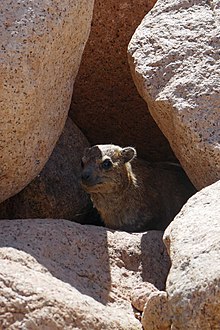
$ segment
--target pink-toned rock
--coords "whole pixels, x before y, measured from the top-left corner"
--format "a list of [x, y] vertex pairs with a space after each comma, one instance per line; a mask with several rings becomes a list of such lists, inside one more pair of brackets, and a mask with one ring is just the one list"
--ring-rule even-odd
[[203, 330], [210, 329], [219, 329], [220, 321], [220, 264], [219, 260], [220, 250], [220, 205], [219, 201], [220, 191], [220, 180], [218, 182], [202, 190], [191, 198], [189, 200], [178, 215], [166, 230], [164, 235], [164, 239], [170, 254], [172, 264], [166, 285], [170, 312], [172, 319], [172, 329], [179, 329], [183, 330], [194, 329], [199, 329]]
[[173, 150], [194, 185], [199, 189], [220, 179], [220, 142], [219, 133], [220, 113], [219, 109], [220, 99], [220, 55], [219, 51], [220, 47], [219, 29], [220, 15], [219, 1], [212, 1], [158, 0], [151, 12], [147, 14], [133, 36], [128, 48], [130, 66], [135, 83], [139, 92], [147, 103], [151, 114], [164, 134], [168, 139]]
[[129, 0], [101, 0], [95, 1], [93, 18], [90, 36], [84, 52], [80, 69], [75, 83], [71, 108], [70, 115], [78, 126], [89, 140], [91, 144], [99, 144], [112, 143], [123, 146], [131, 145], [137, 148], [138, 154], [141, 158], [145, 158], [152, 161], [174, 159], [174, 156], [167, 141], [155, 123], [147, 109], [146, 103], [142, 100], [137, 91], [131, 77], [127, 59], [127, 46], [136, 28], [144, 16], [155, 4], [156, 0], [141, 0], [137, 1]]
[[144, 308], [144, 306], [148, 300], [151, 293], [154, 292], [158, 291], [158, 290], [153, 284], [146, 282], [144, 282], [140, 285], [134, 288], [131, 294], [131, 302], [134, 307], [139, 311], [143, 312]]
[[20, 1], [14, 0], [5, 0], [0, 2], [0, 28], [1, 32], [0, 41], [1, 46], [0, 57], [0, 175], [0, 202], [12, 196], [26, 186], [42, 169], [49, 157], [63, 129], [69, 108], [73, 89], [73, 85], [80, 63], [83, 50], [89, 34], [94, 0], [76, 0], [51, 1], [43, 0], [24, 0]]
[[171, 266], [166, 285], [166, 292], [155, 291], [151, 293], [145, 305], [142, 318], [142, 323], [145, 330], [167, 330], [172, 329], [191, 330], [195, 330], [219, 329], [220, 321], [220, 265], [219, 261], [220, 247], [220, 206], [219, 202], [220, 188], [220, 180], [218, 182], [202, 190], [192, 197], [189, 200], [166, 230], [164, 235], [164, 239], [171, 259]]
[[83, 222], [86, 216], [87, 212], [93, 208], [90, 200], [88, 196], [83, 190], [80, 185], [81, 171], [81, 159], [84, 149], [90, 145], [86, 139], [69, 117], [63, 132], [53, 152], [41, 173], [24, 189], [21, 192], [0, 204], [0, 218], [9, 219], [44, 218], [62, 218], [74, 220], [78, 222]]
[[134, 330], [141, 329], [141, 324], [135, 318], [130, 302], [130, 295], [134, 286], [138, 286], [144, 281], [149, 281], [159, 288], [163, 288], [169, 266], [169, 262], [160, 232], [154, 231], [142, 234], [131, 234], [123, 232], [113, 232], [100, 227], [81, 225], [64, 220], [48, 220], [2, 220], [0, 228], [0, 301], [1, 310], [0, 325], [1, 329], [41, 329], [45, 328], [54, 330], [69, 329], [91, 330], [96, 329]]
[[171, 329], [171, 317], [169, 309], [167, 294], [166, 292], [162, 291], [155, 291], [150, 294], [146, 302], [141, 320], [143, 327], [144, 330], [167, 330]]
[[143, 283], [133, 289], [131, 296], [131, 302], [134, 307], [139, 311], [143, 312], [141, 317], [140, 317], [142, 325], [144, 330], [169, 330], [171, 323], [170, 316], [169, 307], [167, 299], [167, 293], [163, 291], [159, 291], [153, 284], [149, 283]]

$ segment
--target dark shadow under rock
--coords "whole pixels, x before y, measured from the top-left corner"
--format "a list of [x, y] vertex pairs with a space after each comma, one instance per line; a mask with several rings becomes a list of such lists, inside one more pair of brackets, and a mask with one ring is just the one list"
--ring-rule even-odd
[[90, 219], [93, 218], [96, 225], [100, 223], [98, 216], [93, 207], [89, 197], [82, 189], [79, 181], [81, 168], [80, 164], [83, 151], [89, 144], [84, 136], [70, 118], [68, 118], [63, 132], [49, 160], [40, 174], [25, 188], [19, 193], [11, 198], [0, 204], [0, 218], [11, 219], [42, 218], [63, 218], [82, 223], [90, 223]]

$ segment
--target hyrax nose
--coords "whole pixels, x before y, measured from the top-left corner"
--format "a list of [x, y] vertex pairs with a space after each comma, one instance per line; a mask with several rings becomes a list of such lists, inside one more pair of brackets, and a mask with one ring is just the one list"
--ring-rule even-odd
[[91, 181], [92, 177], [92, 175], [91, 171], [90, 171], [86, 170], [88, 171], [83, 171], [82, 176], [81, 174], [81, 179], [83, 183], [87, 183]]

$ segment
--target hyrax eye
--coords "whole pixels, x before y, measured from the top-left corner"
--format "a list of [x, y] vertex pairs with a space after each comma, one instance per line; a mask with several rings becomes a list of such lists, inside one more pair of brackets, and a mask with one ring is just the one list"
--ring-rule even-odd
[[110, 169], [111, 168], [113, 164], [112, 163], [109, 159], [107, 159], [103, 161], [101, 165], [102, 168], [106, 170]]

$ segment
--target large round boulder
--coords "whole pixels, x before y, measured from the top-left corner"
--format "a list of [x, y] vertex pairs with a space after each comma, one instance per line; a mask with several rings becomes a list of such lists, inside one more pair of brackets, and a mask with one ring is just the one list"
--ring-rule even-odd
[[214, 184], [205, 188], [191, 198], [171, 224], [165, 231], [164, 238], [171, 258], [172, 264], [166, 285], [166, 290], [169, 298], [168, 302], [173, 329], [192, 329], [196, 327], [198, 329], [218, 329], [220, 324], [220, 265], [219, 261], [220, 247], [220, 206], [219, 202], [220, 186], [220, 180]]
[[27, 185], [41, 170], [47, 161], [64, 126], [70, 104], [74, 81], [79, 67], [83, 50], [89, 34], [93, 7], [93, 1], [79, 0], [48, 1], [44, 0], [29, 1], [5, 0], [0, 3], [1, 50], [0, 55], [0, 146], [0, 202], [15, 194]]
[[158, 0], [154, 8], [145, 17], [133, 36], [128, 48], [131, 70], [137, 87], [141, 95], [147, 103], [151, 114], [168, 140], [177, 157], [195, 186], [199, 189], [220, 179], [220, 133], [219, 129], [220, 117], [220, 55], [219, 51], [220, 47], [219, 29], [220, 11], [218, 2], [175, 0]]
[[203, 189], [192, 197], [188, 201], [166, 230], [164, 234], [164, 239], [171, 261], [171, 266], [166, 283], [166, 291], [160, 291], [148, 286], [143, 287], [142, 291], [136, 290], [133, 299], [136, 306], [145, 303], [142, 314], [142, 323], [144, 330], [152, 330], [159, 329], [163, 330], [178, 329], [184, 330], [193, 329], [219, 329], [220, 319], [220, 265], [219, 261], [220, 245], [220, 206], [219, 201], [220, 185], [219, 181]]

